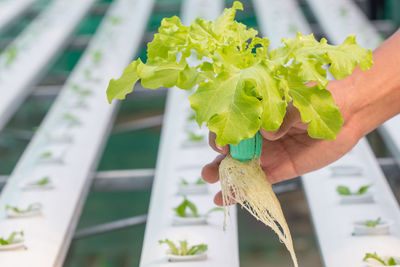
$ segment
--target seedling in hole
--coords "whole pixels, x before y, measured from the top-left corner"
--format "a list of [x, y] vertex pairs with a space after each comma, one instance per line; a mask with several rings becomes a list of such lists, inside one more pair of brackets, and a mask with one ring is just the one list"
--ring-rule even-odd
[[10, 210], [18, 214], [23, 214], [39, 210], [42, 206], [40, 203], [32, 203], [34, 204], [30, 204], [26, 209], [21, 209], [15, 206], [7, 205], [6, 205], [5, 209], [6, 211]]
[[205, 253], [209, 247], [205, 244], [201, 244], [190, 246], [188, 244], [187, 240], [183, 240], [179, 241], [179, 246], [178, 246], [173, 242], [168, 239], [164, 239], [166, 240], [159, 240], [159, 244], [164, 244], [168, 245], [169, 249], [169, 254], [180, 256], [196, 255]]
[[346, 17], [348, 13], [348, 11], [345, 7], [341, 7], [340, 10], [340, 16], [342, 17]]
[[52, 184], [49, 176], [45, 176], [37, 180], [29, 181], [26, 182], [22, 184], [22, 188], [25, 190], [38, 189], [48, 189], [52, 188]]
[[372, 185], [367, 185], [360, 187], [358, 191], [354, 192], [350, 192], [352, 191], [346, 186], [341, 185], [336, 188], [338, 194], [345, 196], [356, 195], [361, 195], [365, 194]]
[[92, 93], [90, 89], [84, 89], [79, 86], [80, 85], [74, 84], [72, 86], [71, 84], [71, 89], [78, 94], [84, 97], [85, 96], [87, 96], [91, 94]]
[[116, 16], [113, 16], [109, 18], [109, 20], [112, 25], [116, 25], [120, 24], [121, 20], [121, 18]]
[[95, 50], [97, 51], [93, 51], [92, 54], [92, 59], [93, 61], [96, 65], [99, 64], [102, 58], [102, 52], [99, 50]]
[[48, 159], [52, 157], [54, 155], [50, 152], [49, 151], [45, 152], [40, 155], [40, 159]]
[[5, 61], [5, 66], [7, 67], [11, 65], [15, 60], [17, 58], [18, 52], [18, 47], [16, 45], [12, 45], [4, 51]]
[[84, 71], [84, 75], [87, 80], [90, 80], [92, 76], [91, 70], [89, 69], [85, 69]]
[[379, 216], [376, 220], [369, 220], [365, 221], [365, 226], [369, 227], [373, 227], [373, 228], [377, 226], [379, 223], [380, 225], [381, 219]]
[[204, 135], [200, 134], [197, 134], [191, 131], [188, 131], [187, 133], [190, 141], [199, 142], [204, 140], [205, 139]]
[[68, 121], [70, 127], [77, 125], [79, 125], [80, 122], [78, 118], [75, 116], [69, 113], [65, 113], [64, 115], [63, 113], [63, 119], [67, 121]]
[[[198, 210], [195, 204], [187, 199], [185, 195], [184, 198], [184, 200], [176, 207], [174, 209], [175, 212], [178, 217], [186, 218], [191, 217], [198, 218], [202, 215], [199, 215]], [[218, 211], [223, 211], [223, 208], [219, 207], [217, 207], [210, 209], [208, 212], [201, 216], [203, 217], [207, 217], [210, 213]], [[187, 213], [187, 209], [189, 209], [190, 213]]]
[[[194, 203], [193, 203], [186, 198], [186, 196], [184, 196], [184, 198], [183, 202], [176, 207], [175, 206], [174, 210], [177, 216], [186, 218], [187, 217], [193, 217], [198, 218], [199, 216], [197, 209], [197, 208]], [[191, 214], [188, 214], [186, 211], [188, 208], [191, 212]]]
[[[207, 183], [202, 179], [204, 178], [200, 177], [199, 177], [194, 184], [197, 185], [202, 185]], [[181, 184], [184, 185], [190, 185], [190, 184], [186, 179], [182, 178], [181, 179]]]
[[46, 176], [34, 182], [33, 184], [39, 186], [45, 186], [49, 184], [50, 182], [50, 177], [48, 176]]
[[202, 177], [199, 177], [196, 181], [196, 183], [194, 184], [199, 185], [206, 184], [206, 182], [204, 181]]
[[392, 257], [390, 257], [387, 261], [387, 263], [385, 260], [378, 256], [376, 252], [374, 253], [366, 253], [366, 254], [363, 260], [366, 261], [368, 259], [373, 259], [379, 262], [380, 263], [384, 266], [395, 266], [399, 264], [400, 264], [400, 262], [396, 262], [396, 260]]
[[24, 235], [23, 231], [18, 231], [20, 232], [15, 231], [11, 233], [8, 238], [4, 238], [0, 237], [0, 246], [10, 245], [16, 243], [17, 243], [20, 241], [16, 238], [21, 237], [22, 239]]

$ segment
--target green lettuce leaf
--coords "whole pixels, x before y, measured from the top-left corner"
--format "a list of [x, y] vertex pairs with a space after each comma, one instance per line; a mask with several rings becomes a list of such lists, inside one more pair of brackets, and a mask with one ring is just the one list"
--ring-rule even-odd
[[[188, 26], [183, 25], [178, 17], [164, 18], [153, 41], [148, 44], [147, 63], [136, 60], [127, 67], [120, 78], [111, 80], [107, 89], [107, 96], [109, 103], [114, 99], [124, 99], [126, 95], [132, 92], [135, 84], [140, 80], [143, 87], [151, 89], [162, 87], [176, 87], [186, 90], [194, 88], [194, 93], [188, 98], [196, 115], [195, 119], [199, 125], [206, 124], [209, 130], [217, 134], [216, 143], [222, 146], [228, 144], [237, 145], [240, 140], [252, 137], [261, 128], [270, 131], [279, 129], [285, 116], [287, 105], [291, 102], [299, 111], [303, 122], [308, 123], [308, 134], [314, 138], [335, 139], [343, 124], [343, 120], [331, 94], [326, 88], [328, 84], [327, 69], [337, 80], [348, 76], [357, 65], [364, 71], [372, 66], [372, 52], [357, 45], [354, 34], [350, 36], [339, 46], [329, 45], [324, 37], [318, 42], [312, 34], [304, 36], [299, 32], [296, 38], [282, 39], [282, 45], [274, 49], [269, 49], [269, 38], [258, 38], [258, 32], [235, 20], [236, 11], [243, 9], [242, 3], [236, 1], [231, 8], [226, 9], [214, 22], [198, 18]], [[306, 86], [311, 82], [315, 82], [315, 86]]]

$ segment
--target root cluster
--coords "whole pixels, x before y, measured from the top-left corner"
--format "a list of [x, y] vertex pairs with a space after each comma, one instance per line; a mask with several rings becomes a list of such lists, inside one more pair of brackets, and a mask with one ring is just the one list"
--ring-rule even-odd
[[298, 267], [297, 259], [294, 250], [291, 235], [279, 202], [271, 186], [267, 180], [263, 171], [260, 166], [259, 159], [255, 159], [245, 162], [237, 161], [228, 155], [221, 163], [219, 169], [219, 174], [223, 198], [224, 210], [225, 217], [224, 222], [224, 228], [226, 224], [226, 217], [229, 213], [228, 206], [233, 200], [238, 203], [254, 216], [255, 218], [271, 228], [279, 237], [280, 241], [284, 243], [292, 258], [295, 267]]

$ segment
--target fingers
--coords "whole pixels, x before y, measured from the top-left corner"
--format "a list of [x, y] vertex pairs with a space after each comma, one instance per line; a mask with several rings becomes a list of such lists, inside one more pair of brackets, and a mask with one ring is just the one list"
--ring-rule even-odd
[[224, 154], [228, 154], [229, 152], [229, 147], [227, 146], [222, 146], [224, 147], [219, 146], [215, 143], [216, 135], [216, 134], [210, 131], [209, 134], [209, 144], [213, 149], [214, 150], [219, 153]]
[[[219, 206], [223, 206], [223, 199], [222, 192], [220, 191], [215, 195], [214, 199], [214, 203]], [[228, 203], [225, 204], [227, 205], [232, 205], [236, 203], [233, 199], [229, 199], [228, 202]]]
[[295, 125], [302, 121], [301, 120], [301, 119], [299, 111], [291, 105], [289, 106], [288, 106], [286, 114], [284, 119], [283, 122], [278, 130], [274, 131], [267, 131], [261, 128], [260, 131], [261, 135], [266, 139], [272, 141], [278, 140], [279, 139], [286, 135], [289, 130]]
[[209, 145], [217, 152], [223, 154], [216, 157], [213, 162], [210, 163], [203, 167], [202, 172], [202, 176], [205, 181], [209, 183], [214, 183], [218, 181], [219, 179], [219, 167], [220, 163], [225, 156], [225, 155], [229, 153], [229, 149], [228, 146], [220, 147], [215, 144], [216, 134], [212, 132], [209, 132]]
[[219, 166], [221, 162], [225, 157], [225, 155], [218, 155], [212, 162], [204, 166], [202, 170], [202, 176], [205, 181], [209, 183], [214, 183], [218, 181], [219, 179]]

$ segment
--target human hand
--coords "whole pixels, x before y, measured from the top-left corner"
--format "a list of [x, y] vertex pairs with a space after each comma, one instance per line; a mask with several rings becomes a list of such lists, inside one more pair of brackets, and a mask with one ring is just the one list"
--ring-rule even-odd
[[[344, 125], [335, 140], [312, 139], [307, 132], [307, 125], [301, 121], [300, 115], [297, 109], [291, 105], [288, 106], [286, 115], [283, 123], [278, 131], [270, 132], [260, 129], [260, 132], [263, 138], [262, 152], [260, 158], [260, 164], [265, 173], [266, 177], [271, 184], [296, 177], [308, 172], [321, 168], [335, 161], [341, 157], [353, 147], [361, 137], [356, 120], [353, 119], [351, 108], [349, 104], [350, 97], [342, 93], [352, 84], [347, 80], [332, 81], [328, 87], [341, 111], [344, 119]], [[216, 135], [210, 131], [209, 138], [209, 144], [213, 149], [221, 154], [212, 162], [208, 164], [203, 168], [202, 173], [203, 179], [210, 183], [216, 183], [219, 179], [218, 171], [220, 162], [229, 152], [229, 146], [220, 147], [215, 144]], [[222, 205], [222, 195], [220, 191], [215, 197], [214, 202], [218, 205]]]

